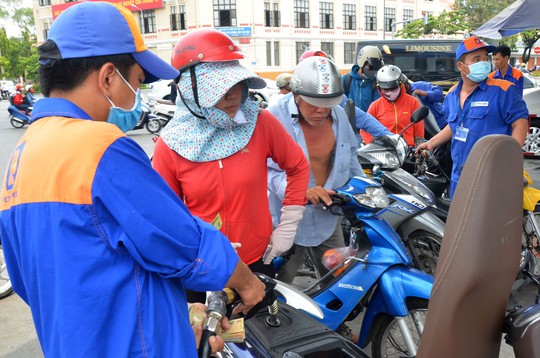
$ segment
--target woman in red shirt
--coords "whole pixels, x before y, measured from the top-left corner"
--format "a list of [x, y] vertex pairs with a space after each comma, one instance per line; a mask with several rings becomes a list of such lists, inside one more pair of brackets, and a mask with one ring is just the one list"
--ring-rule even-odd
[[[173, 50], [172, 65], [180, 70], [181, 74], [178, 84], [180, 100], [174, 117], [162, 132], [154, 151], [153, 166], [185, 203], [192, 214], [216, 226], [236, 246], [240, 258], [254, 271], [274, 275], [272, 259], [291, 248], [294, 240], [297, 225], [303, 215], [309, 174], [309, 165], [301, 149], [288, 134], [280, 123], [271, 113], [261, 109], [257, 101], [250, 99], [248, 89], [266, 87], [265, 81], [240, 65], [238, 60], [244, 57], [228, 36], [214, 29], [201, 29], [183, 36]], [[277, 163], [287, 173], [287, 184], [280, 224], [273, 230], [267, 195], [267, 162], [268, 158]]]

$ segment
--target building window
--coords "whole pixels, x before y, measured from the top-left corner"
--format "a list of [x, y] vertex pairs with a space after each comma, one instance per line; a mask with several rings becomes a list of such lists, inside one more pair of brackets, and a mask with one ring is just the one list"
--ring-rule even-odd
[[320, 7], [319, 11], [320, 17], [320, 28], [325, 29], [333, 29], [333, 3], [327, 2], [320, 2]]
[[280, 64], [280, 45], [279, 41], [274, 41], [274, 64], [275, 66], [279, 66]]
[[301, 56], [305, 51], [309, 50], [309, 42], [296, 42], [296, 61], [297, 65]]
[[46, 41], [48, 37], [48, 33], [50, 28], [50, 22], [44, 22], [43, 25], [43, 37], [45, 40]]
[[265, 10], [265, 26], [268, 27], [280, 27], [281, 25], [280, 16], [279, 5], [280, 4], [276, 3], [265, 2], [264, 4]]
[[403, 21], [413, 20], [413, 10], [409, 9], [404, 9], [403, 12]]
[[233, 27], [237, 26], [236, 13], [236, 0], [213, 0], [214, 16], [214, 27], [224, 27], [229, 26]]
[[180, 5], [178, 6], [174, 5], [169, 9], [171, 10], [170, 19], [170, 26], [172, 31], [181, 30], [185, 30], [187, 29], [186, 20], [185, 5]]
[[143, 27], [140, 31], [144, 34], [149, 33], [155, 33], [156, 31], [156, 27], [155, 10], [144, 10], [142, 11], [143, 21]]
[[384, 31], [388, 32], [392, 31], [392, 24], [396, 21], [395, 18], [395, 8], [386, 8], [385, 6], [384, 13]]
[[[266, 45], [266, 60], [267, 66], [279, 66], [280, 64], [280, 46], [279, 41], [274, 41], [273, 44], [273, 49], [272, 46], [272, 42], [267, 40]], [[272, 62], [273, 59], [273, 64]]]
[[296, 28], [309, 28], [309, 1], [305, 0], [294, 0], [294, 24]]
[[376, 11], [376, 6], [365, 6], [365, 30], [370, 31], [376, 31], [377, 24]]
[[352, 42], [345, 42], [344, 45], [344, 63], [347, 64], [351, 64], [355, 63], [355, 49], [356, 43]]
[[334, 57], [334, 43], [332, 42], [321, 42], [321, 50], [323, 51], [332, 58]]
[[268, 66], [272, 66], [272, 42], [270, 41], [266, 41], [266, 65]]
[[39, 5], [42, 6], [46, 6], [51, 5], [51, 1], [49, 0], [39, 0]]
[[343, 28], [346, 30], [355, 30], [356, 28], [356, 5], [354, 4], [343, 4]]

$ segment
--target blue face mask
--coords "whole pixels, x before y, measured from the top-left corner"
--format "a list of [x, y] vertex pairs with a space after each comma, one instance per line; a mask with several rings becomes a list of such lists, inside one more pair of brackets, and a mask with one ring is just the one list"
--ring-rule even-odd
[[479, 83], [486, 79], [487, 77], [491, 71], [491, 65], [489, 62], [485, 61], [480, 61], [473, 64], [469, 65], [468, 65], [470, 72], [467, 76], [468, 78], [474, 82]]
[[120, 76], [124, 82], [135, 95], [135, 99], [134, 104], [132, 108], [128, 110], [115, 106], [113, 102], [107, 97], [106, 97], [111, 104], [111, 106], [107, 120], [107, 122], [117, 125], [123, 132], [126, 132], [133, 129], [137, 124], [140, 119], [143, 112], [140, 97], [140, 90], [135, 91], [131, 86], [124, 78], [116, 68], [116, 71]]

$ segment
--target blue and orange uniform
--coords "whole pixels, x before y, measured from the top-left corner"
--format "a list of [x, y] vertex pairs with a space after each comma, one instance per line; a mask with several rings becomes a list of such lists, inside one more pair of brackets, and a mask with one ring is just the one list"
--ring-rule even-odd
[[144, 151], [113, 124], [94, 121], [81, 109], [65, 99], [46, 98], [36, 102], [32, 116], [33, 122], [19, 142], [12, 156], [1, 188], [0, 215], [0, 232], [4, 253], [14, 290], [31, 308], [39, 341], [46, 357], [196, 357], [194, 334], [189, 324], [184, 288], [195, 290], [222, 289], [235, 269], [238, 259], [229, 241], [212, 226], [192, 216], [178, 197], [152, 168]]
[[452, 131], [451, 153], [453, 164], [451, 177], [450, 196], [452, 196], [460, 176], [464, 164], [474, 144], [482, 137], [492, 134], [512, 135], [512, 123], [521, 118], [528, 118], [528, 111], [525, 103], [522, 99], [517, 87], [513, 84], [504, 80], [488, 78], [478, 84], [477, 88], [467, 97], [462, 109], [460, 105], [460, 94], [463, 81], [461, 81], [447, 93], [444, 103], [444, 111], [447, 115], [448, 123]]
[[499, 69], [490, 73], [488, 76], [489, 78], [506, 80], [515, 84], [519, 90], [522, 97], [523, 94], [524, 84], [524, 78], [522, 72], [514, 68], [510, 65], [508, 65], [508, 69], [504, 76], [502, 76]]

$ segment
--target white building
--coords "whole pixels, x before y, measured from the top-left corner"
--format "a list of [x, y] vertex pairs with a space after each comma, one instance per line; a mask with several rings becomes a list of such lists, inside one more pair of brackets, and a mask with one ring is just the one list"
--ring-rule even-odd
[[[332, 55], [342, 71], [347, 71], [355, 61], [356, 42], [361, 39], [390, 39], [395, 32], [402, 28], [404, 21], [423, 17], [423, 13], [438, 14], [444, 10], [449, 10], [454, 0], [331, 0], [321, 1], [299, 0], [109, 0], [109, 2], [121, 4], [134, 12], [148, 47], [165, 60], [170, 60], [172, 49], [180, 37], [190, 31], [200, 28], [215, 27], [232, 37], [240, 46], [246, 58], [243, 64], [264, 77], [273, 78], [279, 73], [292, 70], [297, 63], [299, 57], [307, 48], [320, 49]], [[38, 43], [43, 43], [52, 22], [61, 12], [77, 2], [69, 0], [33, 0], [33, 6]]]

